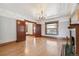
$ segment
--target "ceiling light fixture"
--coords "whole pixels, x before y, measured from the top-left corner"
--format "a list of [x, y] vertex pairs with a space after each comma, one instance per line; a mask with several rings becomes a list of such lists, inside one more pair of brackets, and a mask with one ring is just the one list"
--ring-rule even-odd
[[44, 16], [44, 12], [45, 11], [41, 10], [39, 18], [41, 20], [45, 20], [47, 18]]

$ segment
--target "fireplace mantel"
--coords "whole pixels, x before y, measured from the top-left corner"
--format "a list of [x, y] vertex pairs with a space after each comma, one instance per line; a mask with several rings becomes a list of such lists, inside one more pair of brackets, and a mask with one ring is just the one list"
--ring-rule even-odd
[[71, 24], [67, 27], [70, 29], [79, 27], [79, 24]]
[[71, 29], [75, 28], [76, 30], [76, 55], [79, 55], [79, 24], [69, 24], [71, 25], [67, 28]]

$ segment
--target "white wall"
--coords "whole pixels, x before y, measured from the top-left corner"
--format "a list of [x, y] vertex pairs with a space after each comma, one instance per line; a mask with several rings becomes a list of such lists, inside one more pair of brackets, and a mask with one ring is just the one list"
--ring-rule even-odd
[[[63, 17], [64, 18], [58, 18], [45, 20], [42, 20], [37, 23], [40, 23], [42, 25], [41, 32], [42, 30], [42, 35], [46, 36], [50, 36], [54, 37], [52, 36], [57, 37], [64, 37], [69, 36], [69, 31], [68, 27], [69, 23], [68, 19]], [[52, 21], [58, 21], [59, 22], [58, 25], [59, 25], [58, 30], [58, 35], [46, 35], [45, 32], [45, 22], [51, 22]], [[64, 20], [64, 21], [63, 22], [63, 20]]]
[[26, 19], [28, 18], [23, 15], [18, 14], [14, 12], [4, 9], [0, 8], [0, 44], [3, 43], [14, 41], [16, 41], [16, 21], [17, 19], [24, 20], [25, 19], [31, 21], [38, 22], [36, 20], [28, 19]]
[[69, 35], [69, 28], [68, 30], [69, 23], [70, 22], [66, 21], [61, 22], [60, 20], [59, 25], [59, 35], [57, 36], [62, 37], [70, 36]]
[[[69, 28], [68, 30], [69, 22], [69, 18], [67, 17], [59, 17], [61, 18], [57, 18], [45, 20], [38, 21], [38, 23], [42, 25], [41, 31], [42, 29], [42, 35], [46, 36], [50, 36], [54, 37], [52, 36], [59, 37], [64, 37], [69, 36]], [[59, 25], [58, 29], [59, 33], [58, 35], [46, 35], [45, 32], [45, 22], [51, 22], [52, 21], [59, 21]], [[76, 14], [74, 14], [74, 15], [71, 20], [72, 20], [71, 23], [74, 24], [79, 24], [79, 19], [78, 19]], [[75, 31], [77, 30], [73, 29], [72, 30], [72, 37], [73, 35], [76, 39], [75, 35], [76, 37], [76, 32]]]
[[[5, 9], [1, 9], [0, 7], [0, 16], [1, 14], [0, 19], [0, 44], [3, 43], [13, 41], [17, 40], [16, 39], [16, 19], [26, 19], [27, 21], [27, 18], [26, 16], [17, 14], [18, 13], [15, 13]], [[42, 26], [41, 31], [42, 29], [42, 35], [49, 36], [53, 36], [62, 37], [69, 36], [68, 23], [68, 19], [66, 18], [62, 18], [64, 17], [61, 18], [51, 19], [38, 21], [39, 24], [40, 23]], [[50, 22], [51, 21], [59, 21], [59, 29], [58, 27], [59, 34], [57, 35], [46, 35], [45, 32], [45, 22]], [[79, 23], [79, 22], [76, 18], [76, 16], [74, 16], [73, 19], [72, 23]], [[37, 21], [32, 19], [28, 19], [29, 20], [36, 22], [37, 22]], [[29, 33], [31, 31], [30, 29]], [[73, 35], [75, 35], [74, 32]]]
[[[16, 41], [16, 20], [18, 19], [12, 18], [10, 18], [6, 16], [0, 16], [0, 44], [13, 41]], [[29, 34], [32, 34], [32, 30], [31, 27], [32, 29], [32, 24], [30, 24], [29, 27], [28, 32], [29, 30]], [[22, 20], [24, 19], [19, 19]]]
[[[41, 31], [42, 29], [42, 35], [46, 36], [50, 36], [54, 37], [52, 36], [61, 37], [69, 36], [68, 22], [68, 19], [66, 18], [57, 18], [55, 19], [51, 19], [38, 21], [38, 24], [39, 22], [42, 26]], [[16, 19], [3, 16], [0, 16], [0, 45], [2, 43], [14, 41], [16, 40]], [[45, 22], [50, 22], [51, 21], [59, 21], [59, 29], [58, 27], [59, 34], [57, 35], [46, 35], [45, 32]], [[71, 19], [73, 19], [72, 23], [79, 23], [79, 22], [76, 18], [75, 16]], [[30, 32], [31, 30], [29, 27], [30, 30], [28, 31], [31, 33], [33, 32]], [[74, 31], [73, 34], [74, 35], [75, 35]], [[63, 20], [65, 21], [62, 21]]]
[[16, 39], [16, 20], [14, 19], [2, 16], [0, 16], [0, 44], [3, 43], [13, 41], [17, 40]]

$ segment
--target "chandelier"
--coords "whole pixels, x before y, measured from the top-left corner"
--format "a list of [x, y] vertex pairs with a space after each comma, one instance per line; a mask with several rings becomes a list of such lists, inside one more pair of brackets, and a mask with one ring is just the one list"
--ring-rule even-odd
[[42, 20], [46, 19], [46, 17], [44, 15], [44, 11], [42, 9], [40, 13], [39, 19]]

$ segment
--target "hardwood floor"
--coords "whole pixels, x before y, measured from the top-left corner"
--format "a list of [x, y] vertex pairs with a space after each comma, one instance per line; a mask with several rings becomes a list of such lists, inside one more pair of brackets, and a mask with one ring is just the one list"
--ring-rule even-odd
[[26, 39], [26, 41], [24, 41], [16, 43], [17, 42], [13, 43], [0, 47], [0, 56], [60, 56], [61, 54], [62, 44], [65, 44], [65, 41], [61, 39], [54, 39], [42, 37], [38, 37], [36, 38], [32, 36], [27, 36]]

